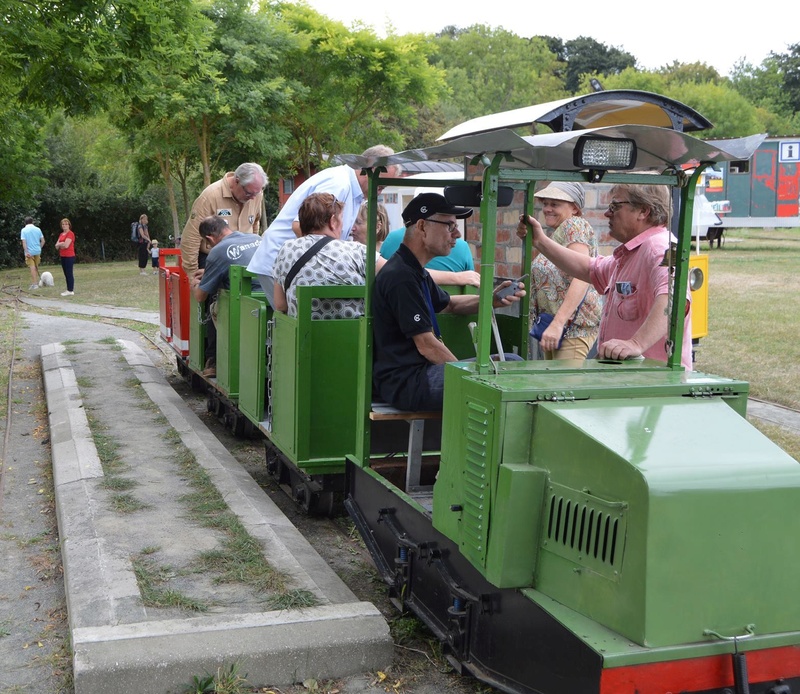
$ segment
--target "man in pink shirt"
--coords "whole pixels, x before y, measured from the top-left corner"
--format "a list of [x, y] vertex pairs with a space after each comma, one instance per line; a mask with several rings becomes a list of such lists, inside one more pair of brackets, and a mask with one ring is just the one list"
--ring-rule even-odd
[[[533, 230], [533, 245], [563, 271], [578, 279], [590, 282], [605, 298], [598, 339], [598, 357], [619, 360], [640, 356], [663, 361], [667, 359], [669, 268], [661, 265], [672, 238], [666, 226], [670, 217], [671, 203], [668, 187], [653, 185], [619, 185], [611, 189], [611, 201], [605, 215], [609, 220], [609, 235], [620, 243], [611, 256], [593, 258], [573, 252], [549, 239], [536, 219], [530, 216], [521, 218], [520, 225], [528, 224]], [[692, 369], [690, 295], [687, 289], [683, 344], [681, 358], [683, 367]]]

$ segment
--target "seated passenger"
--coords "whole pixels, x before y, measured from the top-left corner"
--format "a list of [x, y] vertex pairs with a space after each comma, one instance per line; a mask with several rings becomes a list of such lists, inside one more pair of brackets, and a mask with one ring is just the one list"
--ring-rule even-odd
[[[394, 407], [405, 410], [437, 410], [443, 407], [444, 363], [459, 361], [441, 339], [435, 314], [449, 312], [464, 315], [478, 313], [479, 295], [449, 295], [438, 287], [424, 267], [432, 258], [449, 254], [460, 235], [456, 220], [470, 217], [472, 209], [450, 205], [441, 194], [423, 193], [412, 200], [402, 212], [406, 228], [403, 242], [376, 278], [373, 299], [374, 353], [373, 383], [376, 395]], [[519, 287], [513, 296], [494, 300], [495, 307], [507, 306], [524, 296], [524, 291]], [[511, 285], [507, 280], [501, 287]]]
[[[438, 284], [450, 284], [458, 286], [466, 284], [477, 286], [479, 285], [472, 282], [471, 272], [478, 276], [474, 271], [474, 261], [469, 244], [462, 238], [458, 238], [450, 254], [433, 258], [425, 267]], [[390, 231], [380, 249], [381, 256], [388, 260], [397, 250], [404, 238], [405, 228]], [[448, 275], [461, 275], [460, 280], [455, 282], [446, 282]], [[437, 281], [437, 276], [445, 281]]]
[[[206, 328], [206, 338], [205, 353], [207, 358], [203, 375], [210, 377], [215, 377], [217, 304], [216, 300], [219, 289], [230, 289], [229, 270], [232, 265], [246, 266], [261, 243], [261, 236], [231, 230], [224, 218], [215, 215], [204, 218], [199, 224], [199, 234], [209, 249], [204, 268], [196, 271], [192, 279], [192, 292], [195, 300], [202, 303], [210, 299], [209, 311], [213, 323]], [[252, 288], [256, 291], [261, 290], [257, 280], [253, 280]]]
[[[331, 193], [315, 193], [308, 196], [299, 208], [298, 217], [302, 236], [288, 241], [281, 246], [273, 267], [275, 308], [293, 317], [297, 316], [296, 286], [327, 285], [364, 285], [366, 269], [366, 246], [341, 240], [343, 206]], [[356, 318], [363, 314], [363, 299], [315, 299], [312, 304], [312, 319]], [[385, 261], [379, 257], [376, 261], [376, 269], [380, 269]]]
[[[366, 245], [367, 241], [367, 202], [361, 204], [361, 206], [351, 231], [351, 240]], [[388, 214], [386, 208], [382, 203], [378, 203], [377, 208], [376, 231], [376, 251], [380, 251], [389, 229], [389, 223]]]

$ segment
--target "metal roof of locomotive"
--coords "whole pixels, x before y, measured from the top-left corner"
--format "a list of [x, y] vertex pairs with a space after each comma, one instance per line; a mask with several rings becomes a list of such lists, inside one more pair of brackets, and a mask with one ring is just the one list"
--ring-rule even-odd
[[561, 132], [627, 124], [651, 125], [686, 132], [696, 131], [711, 128], [712, 124], [698, 112], [682, 103], [655, 93], [635, 90], [608, 90], [525, 107], [471, 119], [452, 128], [436, 140], [441, 142], [450, 141], [464, 136], [526, 126], [531, 127], [537, 123], [546, 125], [556, 132]]
[[472, 158], [503, 153], [506, 158], [500, 168], [534, 169], [556, 171], [581, 171], [573, 162], [573, 154], [578, 138], [593, 135], [616, 138], [632, 138], [639, 149], [635, 171], [660, 173], [698, 165], [702, 162], [717, 162], [749, 159], [767, 135], [763, 134], [724, 141], [707, 142], [678, 131], [650, 125], [619, 125], [522, 137], [507, 129], [471, 135], [426, 148], [402, 151], [388, 156], [366, 158], [360, 155], [340, 155], [337, 159], [355, 168], [369, 168], [414, 162]]

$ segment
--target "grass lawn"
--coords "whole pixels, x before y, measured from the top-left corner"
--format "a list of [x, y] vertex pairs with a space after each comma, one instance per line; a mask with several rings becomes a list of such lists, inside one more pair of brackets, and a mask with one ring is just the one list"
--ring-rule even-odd
[[153, 274], [149, 266], [146, 275], [140, 275], [136, 260], [121, 262], [76, 264], [74, 269], [75, 283], [75, 297], [61, 297], [60, 293], [66, 289], [63, 273], [60, 266], [40, 266], [40, 272], [50, 271], [54, 277], [55, 287], [43, 287], [34, 291], [27, 291], [30, 284], [30, 274], [27, 267], [0, 271], [0, 280], [5, 294], [15, 288], [19, 288], [22, 294], [61, 301], [142, 309], [148, 311], [159, 311], [158, 276]]
[[708, 252], [710, 257], [709, 280], [709, 335], [701, 341], [696, 364], [698, 370], [750, 381], [752, 396], [800, 410], [800, 263], [800, 229], [732, 229], [727, 232], [725, 246]]

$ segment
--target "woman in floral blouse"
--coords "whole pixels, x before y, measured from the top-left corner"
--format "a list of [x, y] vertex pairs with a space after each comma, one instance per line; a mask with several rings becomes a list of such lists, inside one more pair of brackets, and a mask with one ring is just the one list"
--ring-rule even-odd
[[[546, 258], [534, 250], [530, 276], [532, 294], [531, 307], [531, 322], [542, 312], [552, 314], [554, 318], [538, 343], [545, 359], [585, 359], [597, 338], [601, 312], [601, 300], [595, 289], [585, 282], [574, 279], [565, 274]], [[597, 241], [593, 227], [581, 216], [586, 194], [579, 183], [554, 182], [533, 195], [541, 201], [545, 226], [552, 231], [551, 238], [562, 245], [591, 257], [597, 256]], [[523, 238], [527, 232], [527, 227], [521, 222], [516, 233]]]

